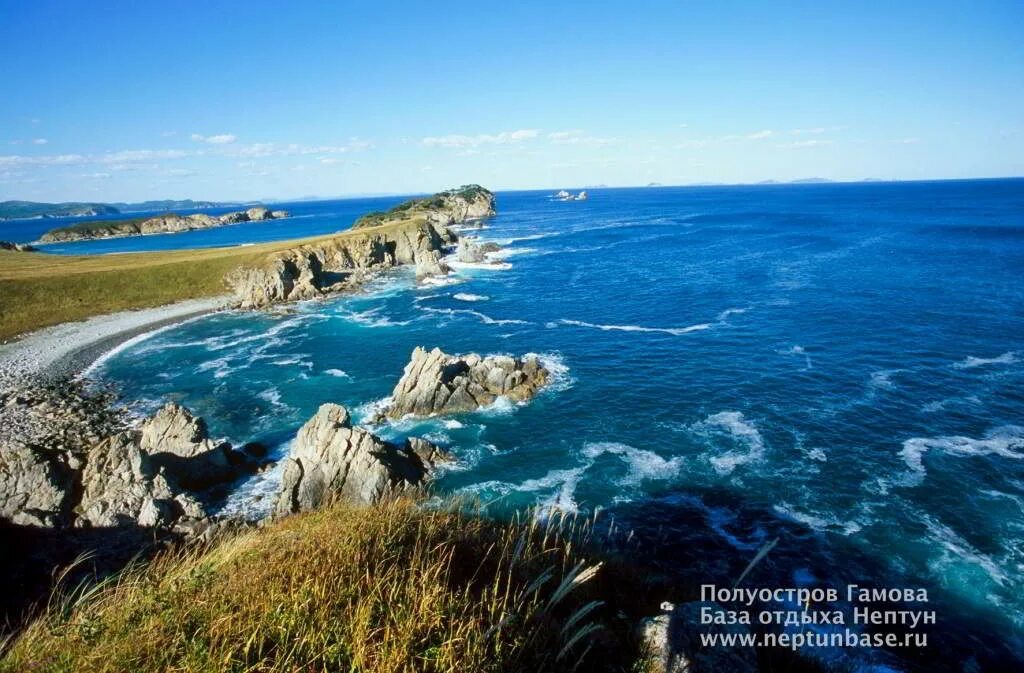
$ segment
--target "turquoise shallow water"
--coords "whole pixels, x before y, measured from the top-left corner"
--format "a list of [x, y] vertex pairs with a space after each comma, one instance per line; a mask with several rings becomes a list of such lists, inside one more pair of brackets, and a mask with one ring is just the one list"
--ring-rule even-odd
[[[542, 503], [584, 512], [604, 507], [636, 532], [645, 552], [688, 582], [732, 582], [763, 542], [779, 536], [779, 544], [753, 578], [760, 585], [841, 583], [928, 587], [939, 605], [939, 636], [928, 653], [858, 653], [860, 665], [929, 670], [1022, 661], [1024, 585], [1024, 180], [926, 183], [596, 190], [587, 202], [555, 202], [539, 191], [499, 194], [498, 213], [478, 234], [506, 246], [503, 270], [462, 268], [448, 285], [417, 287], [407, 270], [383, 277], [362, 295], [297, 305], [277, 313], [226, 313], [189, 322], [128, 345], [99, 364], [92, 374], [113, 383], [144, 412], [175, 398], [206, 418], [214, 434], [236, 442], [262, 441], [283, 455], [296, 430], [324, 401], [342, 402], [363, 418], [390, 392], [416, 344], [450, 352], [541, 353], [558, 374], [554, 385], [527, 406], [501, 404], [474, 414], [383, 426], [385, 436], [422, 435], [450, 447], [460, 462], [439, 480], [439, 488], [519, 507]], [[225, 507], [257, 515], [273, 487], [274, 472], [240, 486]], [[304, 233], [331, 231], [348, 225], [335, 203], [309, 204]], [[182, 237], [111, 240], [104, 245], [170, 248]]]

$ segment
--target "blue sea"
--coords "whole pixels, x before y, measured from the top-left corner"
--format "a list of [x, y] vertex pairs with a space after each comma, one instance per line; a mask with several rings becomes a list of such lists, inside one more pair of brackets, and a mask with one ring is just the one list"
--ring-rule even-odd
[[[174, 398], [206, 418], [213, 434], [237, 443], [259, 440], [284, 455], [297, 429], [324, 402], [342, 403], [363, 420], [389, 394], [415, 346], [439, 347], [448, 352], [539, 353], [556, 373], [554, 385], [527, 405], [502, 404], [451, 418], [396, 422], [378, 429], [385, 437], [422, 436], [451, 448], [459, 462], [439, 479], [437, 488], [509, 507], [544, 505], [589, 514], [599, 509], [636, 534], [631, 543], [687, 585], [731, 585], [766, 541], [780, 542], [744, 581], [749, 586], [925, 587], [939, 616], [927, 651], [825, 651], [815, 654], [826, 664], [868, 670], [995, 670], [1024, 662], [1024, 179], [936, 182], [595, 189], [587, 202], [554, 202], [547, 191], [499, 193], [497, 215], [476, 233], [505, 247], [500, 268], [461, 268], [448, 284], [417, 287], [408, 269], [382, 277], [360, 295], [299, 304], [271, 313], [224, 313], [192, 321], [132, 342], [97, 365], [92, 375], [117, 385], [142, 413]], [[296, 219], [184, 234], [54, 246], [56, 252], [108, 252], [241, 243], [342, 230], [359, 214], [397, 200], [292, 203]], [[241, 484], [223, 507], [256, 515], [266, 509], [276, 471]]]

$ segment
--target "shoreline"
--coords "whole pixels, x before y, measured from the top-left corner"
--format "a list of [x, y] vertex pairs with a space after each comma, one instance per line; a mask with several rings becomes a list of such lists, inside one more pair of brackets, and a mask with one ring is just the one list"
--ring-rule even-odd
[[128, 341], [153, 331], [222, 310], [229, 305], [230, 295], [221, 295], [210, 298], [187, 300], [152, 308], [124, 311], [92, 317], [83, 321], [67, 322], [29, 333], [9, 343], [0, 344], [0, 388], [33, 379], [56, 380], [82, 374], [102, 357]]

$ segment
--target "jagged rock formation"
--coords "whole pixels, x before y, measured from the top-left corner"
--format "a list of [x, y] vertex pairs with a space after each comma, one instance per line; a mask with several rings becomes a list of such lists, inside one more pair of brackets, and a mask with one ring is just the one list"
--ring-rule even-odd
[[26, 244], [9, 242], [7, 241], [0, 241], [0, 250], [5, 250], [21, 252], [33, 252], [38, 250], [30, 245]]
[[433, 224], [447, 227], [495, 215], [494, 196], [489, 190], [474, 184], [438, 193], [430, 197], [409, 200], [385, 212], [370, 213], [358, 219], [353, 225], [353, 229], [359, 229], [418, 218]]
[[286, 211], [271, 211], [264, 207], [255, 207], [244, 211], [233, 212], [218, 216], [213, 216], [202, 213], [183, 216], [171, 213], [154, 217], [115, 221], [87, 222], [46, 232], [41, 238], [41, 242], [61, 242], [162, 233], [174, 233], [215, 227], [243, 222], [279, 219], [290, 216]]
[[[25, 432], [5, 437], [0, 450], [0, 517], [16, 524], [51, 527], [169, 526], [202, 520], [207, 516], [199, 497], [199, 491], [227, 482], [256, 467], [256, 463], [225, 444], [216, 444], [208, 436], [205, 424], [180, 405], [169, 403], [135, 429], [118, 428], [99, 440], [93, 425], [112, 430], [114, 424], [104, 419], [92, 422], [75, 416], [74, 409], [43, 412], [41, 418], [57, 426], [82, 420], [77, 441], [61, 441], [58, 435], [37, 437]], [[7, 406], [24, 407], [26, 411], [43, 406], [53, 408], [49, 400], [38, 404], [17, 395], [8, 399]]]
[[531, 399], [548, 381], [550, 374], [536, 355], [526, 355], [521, 358], [499, 355], [483, 357], [477, 354], [449, 355], [436, 348], [428, 352], [423, 347], [417, 347], [393, 392], [391, 403], [377, 420], [384, 417], [399, 418], [409, 414], [423, 416], [434, 414], [466, 412], [491, 404], [500, 396], [516, 401]]
[[441, 449], [422, 439], [408, 439], [403, 447], [386, 442], [361, 428], [353, 427], [347, 408], [334, 404], [324, 404], [312, 418], [299, 430], [284, 470], [275, 512], [279, 516], [295, 512], [314, 509], [331, 497], [339, 497], [359, 503], [373, 504], [395, 489], [422, 483], [436, 465], [449, 459]]
[[460, 238], [456, 254], [457, 261], [465, 263], [482, 263], [487, 261], [487, 254], [493, 252], [500, 250], [500, 246], [493, 242], [481, 243], [475, 240], [464, 237]]
[[393, 226], [386, 226], [347, 233], [271, 255], [261, 267], [237, 269], [228, 275], [226, 282], [233, 289], [239, 308], [262, 308], [278, 302], [309, 299], [358, 287], [375, 271], [405, 264], [423, 265], [419, 271], [435, 270], [434, 263], [440, 264], [438, 253], [457, 240], [456, 235], [443, 226], [420, 221]]
[[451, 270], [449, 266], [442, 260], [441, 255], [438, 251], [430, 251], [421, 255], [416, 264], [416, 275], [417, 281], [421, 281], [427, 278], [447, 275]]

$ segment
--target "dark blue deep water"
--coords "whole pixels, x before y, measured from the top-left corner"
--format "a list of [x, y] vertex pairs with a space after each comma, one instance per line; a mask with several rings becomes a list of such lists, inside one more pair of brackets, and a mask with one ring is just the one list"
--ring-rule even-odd
[[[1021, 661], [1024, 641], [1024, 180], [993, 181], [594, 190], [587, 202], [554, 202], [541, 192], [500, 193], [498, 213], [478, 234], [507, 246], [504, 270], [461, 269], [450, 285], [416, 287], [408, 271], [385, 277], [360, 296], [303, 304], [279, 313], [227, 313], [196, 320], [128, 345], [94, 370], [148, 410], [173, 397], [206, 418], [214, 434], [239, 442], [259, 440], [285, 451], [297, 428], [325, 401], [347, 404], [361, 417], [390, 392], [416, 344], [458, 352], [542, 353], [559, 372], [555, 386], [526, 406], [502, 405], [454, 418], [395, 423], [380, 430], [385, 436], [423, 435], [451, 447], [460, 464], [441, 478], [439, 487], [519, 507], [540, 503], [583, 512], [605, 507], [648, 542], [645, 549], [687, 582], [731, 584], [763, 543], [778, 536], [779, 544], [746, 583], [927, 587], [940, 618], [929, 653], [856, 653], [861, 665], [913, 670], [991, 670], [994, 661]], [[305, 220], [65, 247], [60, 252], [149, 249], [260, 240], [265, 227], [301, 227], [302, 234], [343, 229], [358, 213], [342, 212], [352, 201], [295, 205]], [[259, 513], [274, 472], [241, 487], [226, 507]]]

